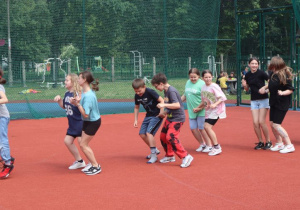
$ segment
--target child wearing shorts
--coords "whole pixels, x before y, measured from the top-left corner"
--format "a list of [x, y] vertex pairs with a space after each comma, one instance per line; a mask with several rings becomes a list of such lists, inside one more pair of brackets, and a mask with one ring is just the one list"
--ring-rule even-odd
[[141, 126], [139, 133], [140, 136], [144, 141], [150, 148], [151, 154], [145, 158], [149, 159], [147, 163], [155, 163], [157, 160], [157, 156], [160, 152], [156, 147], [156, 143], [154, 137], [160, 126], [162, 122], [164, 117], [165, 117], [163, 108], [160, 109], [156, 107], [158, 103], [164, 103], [163, 98], [156, 93], [156, 91], [146, 87], [143, 79], [136, 79], [132, 82], [132, 86], [135, 92], [135, 101], [134, 116], [135, 118], [134, 123], [134, 127], [138, 128], [137, 127], [138, 123], [138, 117], [140, 105], [141, 103], [146, 111], [146, 115]]

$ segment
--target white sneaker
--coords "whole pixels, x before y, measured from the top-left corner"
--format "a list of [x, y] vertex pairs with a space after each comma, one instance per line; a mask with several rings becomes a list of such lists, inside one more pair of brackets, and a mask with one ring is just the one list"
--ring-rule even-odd
[[221, 147], [219, 144], [219, 148], [215, 148], [213, 147], [212, 151], [211, 151], [207, 154], [210, 156], [214, 156], [220, 154], [222, 151]]
[[272, 151], [278, 151], [284, 149], [284, 144], [282, 143], [277, 143], [272, 147], [269, 149]]
[[[156, 151], [156, 155], [160, 154], [160, 152], [157, 148]], [[146, 158], [146, 159], [150, 159], [151, 158], [151, 154], [149, 154]]]
[[200, 152], [204, 150], [206, 146], [205, 144], [202, 144], [199, 146], [200, 147], [195, 150], [198, 152]]
[[281, 150], [278, 152], [283, 153], [288, 153], [296, 151], [295, 150], [295, 149], [293, 144], [288, 144], [290, 145], [285, 145], [285, 147]]
[[87, 175], [95, 175], [101, 172], [102, 170], [99, 164], [98, 167], [91, 166], [87, 171], [85, 171], [83, 172]]
[[175, 156], [171, 156], [173, 157], [165, 157], [160, 160], [160, 163], [166, 163], [171, 162], [175, 162]]
[[206, 146], [202, 151], [202, 152], [206, 153], [210, 153], [208, 152], [212, 151], [213, 147], [210, 146]]
[[85, 162], [84, 161], [82, 162], [75, 161], [69, 168], [71, 170], [82, 168], [86, 166]]
[[187, 156], [183, 158], [182, 163], [180, 166], [183, 168], [185, 168], [189, 166], [190, 166], [191, 162], [193, 161], [193, 157], [189, 154]]
[[84, 168], [80, 171], [84, 172], [88, 171], [88, 169], [93, 165], [90, 163], [88, 163], [85, 168]]
[[147, 163], [150, 164], [155, 163], [157, 160], [157, 156], [154, 152], [153, 154], [150, 154], [150, 158], [151, 157], [148, 161]]

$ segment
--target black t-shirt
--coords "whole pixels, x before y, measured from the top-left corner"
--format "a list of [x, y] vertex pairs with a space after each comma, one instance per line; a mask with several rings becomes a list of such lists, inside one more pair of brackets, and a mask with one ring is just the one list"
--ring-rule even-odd
[[268, 87], [270, 92], [270, 102], [269, 100], [270, 106], [271, 106], [283, 111], [287, 111], [289, 108], [292, 94], [283, 96], [278, 95], [278, 90], [284, 91], [287, 90], [293, 90], [294, 92], [294, 88], [292, 85], [292, 80], [286, 80], [287, 83], [285, 85], [281, 84], [277, 74], [274, 74], [272, 77], [272, 74], [271, 74]]
[[141, 96], [135, 94], [135, 105], [137, 105], [142, 104], [147, 113], [146, 112], [146, 117], [155, 116], [156, 116], [159, 114], [160, 110], [161, 109], [157, 108], [158, 101], [157, 101], [159, 97], [158, 93], [152, 89], [148, 88], [146, 88], [145, 93]]
[[251, 100], [259, 100], [268, 98], [268, 94], [261, 94], [259, 93], [259, 89], [265, 85], [265, 81], [267, 81], [269, 77], [268, 76], [264, 71], [258, 70], [257, 71], [253, 73], [251, 72], [246, 73], [245, 78], [245, 79], [251, 90]]

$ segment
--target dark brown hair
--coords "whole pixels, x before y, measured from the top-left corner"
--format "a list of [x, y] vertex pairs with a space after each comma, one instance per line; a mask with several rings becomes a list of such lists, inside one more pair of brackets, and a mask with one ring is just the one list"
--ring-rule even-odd
[[6, 81], [3, 77], [4, 73], [2, 69], [0, 67], [0, 84], [6, 84]]
[[97, 80], [94, 82], [95, 78], [94, 80], [93, 74], [89, 71], [84, 71], [82, 72], [78, 75], [82, 75], [82, 78], [87, 80], [85, 81], [89, 84], [91, 84], [91, 86], [92, 90], [97, 91], [99, 90], [98, 83], [99, 85], [99, 79], [95, 79]]
[[200, 71], [196, 68], [191, 68], [188, 73], [190, 75], [192, 73], [197, 74], [200, 78]]
[[163, 83], [163, 84], [167, 84], [167, 79], [166, 75], [162, 73], [157, 73], [159, 74], [154, 75], [151, 81], [152, 86], [153, 85]]
[[277, 74], [281, 84], [285, 85], [286, 84], [286, 80], [292, 80], [293, 77], [291, 72], [292, 70], [290, 67], [286, 66], [286, 65], [283, 59], [279, 56], [273, 56], [268, 67], [268, 71], [269, 70], [275, 71], [274, 72], [271, 78], [272, 79], [275, 74]]

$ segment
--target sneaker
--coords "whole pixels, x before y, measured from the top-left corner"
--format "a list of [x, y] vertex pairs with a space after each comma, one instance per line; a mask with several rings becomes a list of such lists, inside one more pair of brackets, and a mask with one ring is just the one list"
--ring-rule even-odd
[[95, 175], [101, 172], [101, 168], [99, 164], [98, 167], [91, 166], [87, 171], [85, 171], [83, 172], [87, 175]]
[[269, 140], [265, 145], [263, 149], [265, 150], [269, 150], [271, 148], [272, 144], [271, 140], [270, 142]]
[[0, 174], [0, 178], [7, 178], [10, 174], [13, 169], [14, 169], [14, 165], [4, 165], [3, 168], [2, 172]]
[[15, 158], [11, 156], [11, 165], [13, 165], [15, 160]]
[[76, 161], [68, 168], [71, 170], [82, 168], [86, 166], [85, 162], [84, 161], [82, 162]]
[[295, 150], [295, 149], [293, 144], [288, 144], [290, 145], [285, 145], [284, 148], [279, 151], [281, 153], [288, 153], [296, 151]]
[[88, 171], [91, 166], [92, 168], [92, 164], [90, 163], [88, 163], [85, 168], [84, 168], [80, 171], [84, 172], [87, 172]]
[[175, 162], [175, 156], [171, 156], [173, 157], [165, 157], [160, 160], [160, 163], [166, 163], [171, 162]]
[[259, 142], [258, 144], [257, 142], [257, 146], [253, 149], [258, 150], [264, 148], [264, 143], [263, 142]]
[[210, 146], [206, 146], [202, 151], [202, 152], [206, 153], [210, 153], [208, 152], [212, 151], [213, 147]]
[[190, 166], [191, 162], [193, 161], [193, 157], [189, 154], [187, 156], [183, 158], [182, 163], [180, 166], [180, 167], [185, 168], [189, 166]]
[[198, 152], [200, 152], [204, 150], [206, 146], [205, 144], [202, 144], [199, 146], [200, 147], [195, 150]]
[[284, 144], [282, 143], [277, 143], [269, 149], [272, 151], [278, 151], [284, 149]]
[[151, 157], [148, 161], [147, 163], [150, 164], [155, 163], [157, 160], [157, 155], [154, 153], [150, 155]]
[[[147, 157], [146, 155], [146, 159], [150, 159], [151, 158], [151, 154], [150, 153]], [[160, 152], [157, 148], [156, 151], [156, 155], [160, 154]]]
[[210, 156], [214, 156], [219, 154], [223, 151], [222, 150], [220, 145], [219, 148], [214, 148], [213, 146], [213, 149], [207, 154]]

